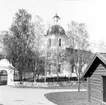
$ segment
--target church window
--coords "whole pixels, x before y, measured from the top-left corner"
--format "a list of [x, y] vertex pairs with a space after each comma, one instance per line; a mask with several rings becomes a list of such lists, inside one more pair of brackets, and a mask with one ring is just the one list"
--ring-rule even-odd
[[59, 63], [58, 68], [58, 73], [60, 73], [60, 71], [61, 65]]
[[59, 46], [61, 46], [61, 39], [59, 39]]
[[51, 45], [51, 39], [49, 39], [48, 42], [48, 49]]
[[72, 73], [74, 73], [74, 65], [72, 63]]

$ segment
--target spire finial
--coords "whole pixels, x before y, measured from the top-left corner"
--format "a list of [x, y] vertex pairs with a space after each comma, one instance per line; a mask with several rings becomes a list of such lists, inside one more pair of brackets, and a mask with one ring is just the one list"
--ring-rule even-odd
[[56, 15], [51, 19], [54, 19], [55, 24], [57, 24], [57, 23], [60, 18], [57, 14], [56, 12]]

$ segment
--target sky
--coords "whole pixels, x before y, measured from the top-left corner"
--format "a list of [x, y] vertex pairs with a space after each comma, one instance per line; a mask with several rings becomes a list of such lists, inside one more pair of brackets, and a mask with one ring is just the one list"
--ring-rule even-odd
[[84, 23], [86, 24], [89, 35], [89, 38], [91, 42], [100, 43], [98, 42], [102, 41], [106, 42], [106, 0], [0, 0], [0, 31], [4, 30], [8, 30], [11, 25], [16, 12], [19, 10], [17, 9], [25, 9], [29, 12], [27, 13], [31, 13], [33, 17], [33, 21], [34, 20], [36, 15], [39, 15], [43, 20], [45, 24], [51, 23], [53, 21], [52, 18], [56, 13], [60, 16], [61, 20], [60, 21], [61, 26], [65, 29], [66, 29], [68, 23], [72, 22], [70, 21], [75, 21], [80, 23]]

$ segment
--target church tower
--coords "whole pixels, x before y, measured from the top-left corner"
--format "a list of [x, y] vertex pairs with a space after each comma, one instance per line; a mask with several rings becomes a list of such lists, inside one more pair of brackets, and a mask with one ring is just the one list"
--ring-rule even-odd
[[48, 48], [57, 48], [58, 47], [65, 48], [66, 42], [66, 37], [67, 37], [65, 33], [65, 31], [58, 23], [58, 22], [60, 19], [60, 18], [57, 14], [52, 18], [54, 22], [54, 25], [50, 27], [47, 31], [46, 35], [45, 35], [47, 39], [47, 44]]
[[46, 36], [45, 34], [47, 46], [46, 49], [47, 47], [46, 51], [47, 59], [49, 60], [49, 64], [48, 71], [49, 69], [49, 74], [53, 73], [57, 74], [58, 73], [56, 72], [61, 73], [61, 60], [60, 62], [61, 58], [61, 54], [63, 53], [63, 50], [65, 50], [67, 46], [67, 37], [65, 33], [65, 31], [58, 23], [58, 22], [60, 19], [60, 18], [57, 14], [52, 18], [54, 22], [54, 25], [50, 27], [47, 31]]

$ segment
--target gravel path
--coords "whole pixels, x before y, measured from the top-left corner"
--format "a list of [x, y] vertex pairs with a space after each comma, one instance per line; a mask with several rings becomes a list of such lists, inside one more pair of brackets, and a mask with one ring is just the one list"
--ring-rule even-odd
[[[57, 105], [53, 103], [48, 100], [44, 95], [44, 94], [53, 92], [57, 92], [72, 91], [77, 91], [77, 89], [42, 89], [26, 88], [15, 88], [8, 86], [0, 86], [0, 103], [4, 105]], [[81, 90], [84, 91], [86, 91], [86, 89]]]

